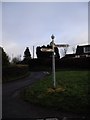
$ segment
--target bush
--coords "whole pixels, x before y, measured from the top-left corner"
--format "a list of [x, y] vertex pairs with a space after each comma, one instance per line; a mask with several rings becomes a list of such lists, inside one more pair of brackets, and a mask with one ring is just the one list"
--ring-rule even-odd
[[4, 50], [5, 49], [1, 48], [2, 52], [2, 66], [8, 66], [10, 64], [9, 60], [9, 56], [7, 54]]
[[7, 82], [11, 80], [16, 79], [25, 75], [29, 72], [28, 66], [26, 65], [17, 65], [13, 66], [3, 67], [2, 72], [2, 82]]

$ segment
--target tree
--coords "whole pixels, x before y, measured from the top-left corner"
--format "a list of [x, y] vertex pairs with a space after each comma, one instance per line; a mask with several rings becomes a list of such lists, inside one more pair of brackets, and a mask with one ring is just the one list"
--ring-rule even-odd
[[21, 61], [19, 55], [18, 57], [14, 57], [12, 60], [12, 63], [15, 64], [19, 63]]
[[8, 66], [10, 64], [9, 60], [9, 56], [7, 55], [3, 48], [1, 48], [2, 52], [2, 66]]
[[31, 55], [28, 47], [26, 47], [26, 49], [24, 53], [24, 60], [25, 62], [29, 62], [30, 58], [31, 60]]
[[[50, 52], [45, 52], [41, 51], [42, 48], [51, 49], [52, 49], [52, 46], [51, 45], [43, 46], [45, 45], [41, 46], [40, 48], [40, 46], [36, 48], [37, 59], [38, 58], [45, 59], [52, 58], [52, 51]], [[59, 59], [60, 58], [59, 51], [57, 47], [54, 48], [55, 53], [55, 57]]]
[[40, 51], [41, 47], [39, 45], [36, 49], [37, 58], [41, 58], [42, 57], [41, 54], [41, 49]]
[[73, 55], [76, 51], [76, 48], [74, 46], [72, 47]]
[[64, 48], [64, 56], [65, 56], [67, 52], [67, 48], [68, 47]]
[[55, 54], [56, 58], [60, 59], [58, 58], [60, 58], [59, 51], [57, 47], [54, 48], [55, 52], [56, 56]]

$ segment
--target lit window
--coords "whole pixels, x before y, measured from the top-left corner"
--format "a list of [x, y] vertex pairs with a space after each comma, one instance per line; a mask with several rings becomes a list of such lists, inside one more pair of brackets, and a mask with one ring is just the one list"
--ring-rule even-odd
[[76, 55], [75, 58], [80, 58], [80, 55]]

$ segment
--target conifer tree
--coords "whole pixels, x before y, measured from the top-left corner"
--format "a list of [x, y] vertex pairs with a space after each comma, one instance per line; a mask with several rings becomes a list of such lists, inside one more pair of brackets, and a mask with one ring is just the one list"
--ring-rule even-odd
[[24, 52], [24, 61], [27, 62], [31, 59], [31, 55], [29, 49], [29, 47], [26, 47], [26, 50]]

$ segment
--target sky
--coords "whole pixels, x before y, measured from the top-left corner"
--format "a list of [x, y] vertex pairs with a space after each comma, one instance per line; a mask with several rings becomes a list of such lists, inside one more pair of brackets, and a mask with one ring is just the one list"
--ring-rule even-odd
[[[51, 41], [51, 35], [54, 34], [55, 36], [55, 43], [58, 44], [69, 44], [70, 46], [68, 49], [67, 54], [72, 53], [72, 47], [77, 45], [81, 45], [88, 44], [88, 2], [3, 2], [2, 5], [2, 45], [5, 50], [10, 57], [16, 57], [20, 55], [23, 57], [26, 47], [29, 47], [31, 54], [32, 57], [33, 55], [33, 46], [35, 46], [35, 50], [37, 46], [40, 46], [49, 44]], [[60, 54], [62, 55], [63, 49], [61, 49], [63, 48], [59, 49]], [[35, 56], [36, 58], [36, 53]], [[1, 3], [0, 5], [1, 7]], [[1, 36], [0, 38], [1, 40]]]

